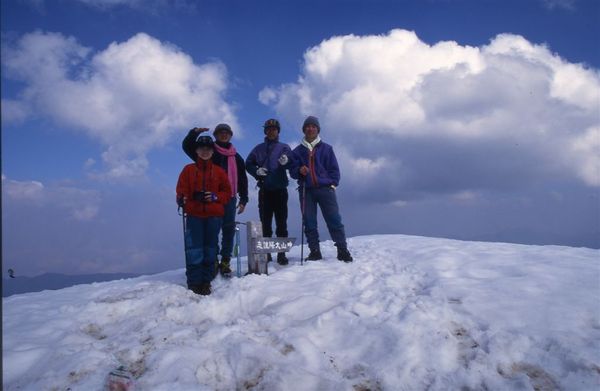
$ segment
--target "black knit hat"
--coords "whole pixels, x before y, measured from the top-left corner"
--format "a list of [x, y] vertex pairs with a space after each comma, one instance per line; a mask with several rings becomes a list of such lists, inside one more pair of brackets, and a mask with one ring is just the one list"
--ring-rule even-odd
[[317, 127], [319, 134], [320, 132], [320, 126], [318, 118], [314, 116], [308, 116], [305, 120], [302, 127], [303, 132], [304, 132], [307, 125], [314, 125]]
[[269, 119], [267, 120], [266, 120], [263, 126], [265, 134], [266, 134], [266, 129], [270, 127], [276, 127], [279, 133], [281, 130], [280, 124], [278, 120], [276, 119]]
[[233, 134], [231, 127], [228, 124], [224, 123], [219, 123], [215, 128], [213, 132], [213, 135], [217, 136], [216, 135], [220, 130], [224, 130], [228, 131], [232, 136]]
[[214, 147], [214, 143], [213, 140], [210, 136], [206, 135], [201, 135], [197, 138], [196, 143], [196, 149], [199, 148], [203, 147], [212, 148]]

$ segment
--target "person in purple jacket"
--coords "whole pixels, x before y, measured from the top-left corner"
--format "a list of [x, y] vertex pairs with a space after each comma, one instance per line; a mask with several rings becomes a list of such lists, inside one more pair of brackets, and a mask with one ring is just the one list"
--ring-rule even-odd
[[[268, 119], [263, 126], [265, 137], [264, 142], [257, 145], [248, 156], [245, 163], [247, 172], [256, 179], [259, 188], [258, 201], [259, 213], [262, 226], [263, 237], [271, 237], [273, 233], [272, 226], [273, 216], [275, 219], [277, 237], [288, 237], [287, 223], [288, 213], [288, 194], [287, 187], [289, 183], [286, 170], [291, 163], [291, 150], [288, 144], [279, 142], [279, 136], [281, 128], [278, 119]], [[289, 264], [285, 253], [279, 252], [277, 256], [277, 262], [281, 265]], [[268, 254], [268, 261], [271, 261], [271, 254]]]
[[[352, 263], [353, 259], [347, 247], [345, 232], [336, 197], [335, 190], [340, 180], [340, 172], [337, 160], [332, 146], [321, 141], [320, 136], [320, 125], [317, 117], [309, 116], [305, 119], [302, 130], [305, 136], [300, 145], [293, 150], [293, 163], [289, 173], [293, 178], [298, 180], [300, 196], [300, 201], [304, 222], [304, 229], [310, 251], [307, 260], [318, 260], [322, 259], [319, 243], [319, 236], [317, 224], [317, 205], [320, 207], [331, 237], [337, 248], [337, 256], [338, 260]], [[301, 198], [304, 192], [304, 199]]]

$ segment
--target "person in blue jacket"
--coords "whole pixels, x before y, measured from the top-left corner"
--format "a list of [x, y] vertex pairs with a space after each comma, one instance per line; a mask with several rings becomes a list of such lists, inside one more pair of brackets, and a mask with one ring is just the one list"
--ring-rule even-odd
[[[287, 223], [288, 213], [288, 194], [287, 187], [289, 183], [286, 171], [291, 162], [291, 149], [288, 145], [279, 141], [279, 136], [281, 129], [279, 121], [275, 119], [268, 119], [263, 126], [265, 137], [264, 142], [255, 146], [246, 159], [245, 163], [247, 172], [256, 179], [259, 189], [258, 200], [259, 214], [262, 225], [263, 237], [271, 237], [273, 233], [272, 224], [273, 217], [275, 218], [276, 232], [276, 237], [288, 237]], [[289, 264], [285, 253], [277, 253], [277, 263], [283, 265]], [[268, 253], [268, 261], [271, 261], [271, 255]]]
[[348, 250], [345, 232], [336, 197], [336, 188], [339, 184], [340, 178], [339, 166], [332, 146], [321, 141], [320, 136], [320, 125], [317, 117], [309, 116], [305, 119], [302, 130], [305, 136], [300, 144], [293, 151], [293, 164], [289, 175], [298, 180], [302, 213], [304, 221], [304, 229], [310, 251], [307, 260], [318, 260], [322, 259], [319, 243], [319, 236], [317, 224], [317, 205], [320, 207], [331, 237], [337, 248], [337, 259], [346, 262], [352, 262], [353, 258]]

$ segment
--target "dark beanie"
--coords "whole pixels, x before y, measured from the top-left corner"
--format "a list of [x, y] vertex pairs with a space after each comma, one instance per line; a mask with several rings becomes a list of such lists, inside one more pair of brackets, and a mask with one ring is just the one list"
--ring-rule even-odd
[[211, 148], [215, 147], [214, 146], [214, 142], [212, 138], [210, 136], [201, 134], [197, 139], [196, 142], [196, 148], [206, 147]]
[[233, 133], [231, 128], [229, 125], [225, 123], [220, 123], [222, 124], [218, 124], [215, 128], [213, 133], [216, 137], [216, 133], [220, 131], [221, 130], [225, 130], [229, 132], [229, 133], [233, 135]]
[[305, 119], [302, 129], [304, 133], [306, 126], [311, 124], [316, 126], [319, 132], [320, 132], [320, 126], [318, 118], [314, 116], [309, 116]]

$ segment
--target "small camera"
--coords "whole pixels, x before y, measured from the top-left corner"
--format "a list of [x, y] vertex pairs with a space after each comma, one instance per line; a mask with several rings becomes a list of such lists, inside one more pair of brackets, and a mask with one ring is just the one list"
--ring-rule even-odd
[[207, 193], [208, 192], [201, 191], [197, 191], [193, 193], [193, 199], [196, 201], [202, 202], [206, 202], [205, 197]]

